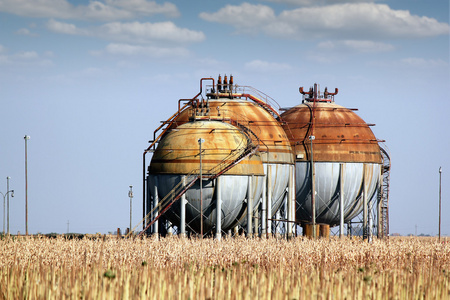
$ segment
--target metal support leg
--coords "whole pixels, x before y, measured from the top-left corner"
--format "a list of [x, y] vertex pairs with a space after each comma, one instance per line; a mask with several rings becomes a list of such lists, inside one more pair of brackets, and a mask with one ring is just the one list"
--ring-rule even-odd
[[367, 196], [366, 177], [366, 166], [364, 163], [363, 172], [363, 197], [363, 239], [367, 239], [368, 237], [368, 212], [368, 201]]
[[[314, 239], [319, 238], [317, 237], [316, 224], [316, 195], [315, 176], [315, 164], [313, 163], [312, 154], [311, 155], [311, 202], [312, 218], [313, 238]], [[312, 146], [312, 142], [311, 140], [311, 144]]]
[[[275, 235], [277, 238], [282, 236], [283, 230], [283, 221], [281, 221], [282, 219], [280, 209], [276, 212], [275, 217], [275, 219], [278, 221], [275, 221]], [[286, 202], [284, 200], [282, 206], [284, 206], [283, 209], [285, 210], [286, 207], [285, 206]]]
[[[259, 237], [259, 204], [257, 208], [253, 213], [253, 223], [254, 227], [253, 232], [255, 237]], [[255, 199], [254, 201], [256, 201]]]
[[[186, 196], [184, 193], [181, 197], [180, 202], [181, 208], [181, 212], [180, 229], [180, 233], [183, 238], [186, 234]], [[186, 177], [184, 174], [182, 177], [182, 183], [184, 187], [186, 184]]]
[[[146, 216], [152, 211], [153, 207], [153, 198], [152, 191], [153, 187], [151, 184], [150, 176], [149, 175], [146, 179], [146, 196], [145, 194], [146, 200], [146, 210], [144, 213], [144, 221], [143, 230], [145, 230], [145, 229], [152, 219], [152, 215]], [[146, 234], [150, 234], [152, 229], [153, 228], [150, 228], [146, 230]]]
[[297, 236], [297, 232], [296, 213], [296, 186], [295, 169], [295, 165], [293, 165], [291, 166], [292, 170], [292, 184], [291, 203], [291, 220], [293, 223], [293, 228], [294, 228], [293, 232], [293, 236]]
[[[153, 206], [154, 208], [154, 212], [151, 218], [154, 219], [159, 213], [158, 205], [159, 201], [158, 188], [157, 189], [158, 183], [158, 179], [156, 175], [154, 178], [154, 194], [153, 192], [154, 198]], [[157, 235], [158, 235], [159, 225], [159, 220], [157, 220], [153, 225], [153, 233]]]
[[269, 164], [267, 167], [267, 201], [266, 208], [267, 216], [266, 214], [267, 222], [267, 236], [270, 236], [272, 232], [272, 221], [270, 220], [272, 217], [272, 168]]
[[253, 232], [252, 231], [253, 226], [252, 226], [253, 206], [253, 180], [252, 176], [249, 176], [248, 179], [248, 183], [247, 202], [247, 233], [248, 237], [252, 237]]
[[340, 163], [340, 206], [339, 204], [340, 210], [340, 224], [339, 237], [342, 238], [343, 238], [344, 234], [344, 166], [346, 166], [342, 163]]
[[373, 214], [372, 216], [373, 208], [373, 198], [368, 199], [368, 235], [368, 239], [369, 243], [372, 242], [373, 236]]
[[372, 227], [373, 229], [373, 225], [372, 208], [372, 200], [371, 198], [368, 202], [368, 239], [369, 243], [372, 242], [373, 234]]
[[267, 179], [268, 178], [264, 177], [264, 181], [262, 193], [261, 214], [261, 235], [262, 237], [266, 237], [267, 231], [267, 200], [266, 187]]
[[292, 217], [293, 215], [292, 210], [293, 212], [293, 200], [292, 202], [294, 191], [294, 177], [293, 170], [294, 170], [293, 166], [289, 166], [289, 179], [288, 184], [287, 211], [286, 213], [287, 217], [287, 237], [288, 239], [292, 238], [293, 234], [293, 225], [294, 225], [293, 221], [294, 221]]
[[222, 190], [221, 184], [220, 175], [216, 180], [217, 195], [216, 214], [217, 219], [216, 220], [216, 238], [217, 240], [221, 240], [222, 233], [221, 232], [222, 230], [221, 226], [222, 212], [222, 207], [221, 188]]

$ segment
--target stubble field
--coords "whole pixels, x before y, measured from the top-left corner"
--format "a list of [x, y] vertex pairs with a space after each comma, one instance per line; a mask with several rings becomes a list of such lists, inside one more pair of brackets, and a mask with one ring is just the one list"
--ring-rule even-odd
[[210, 239], [190, 239], [174, 237], [165, 238], [121, 239], [106, 237], [74, 239], [35, 237], [4, 237], [0, 242], [0, 299], [258, 299], [450, 299], [450, 242], [433, 238], [391, 238], [387, 240], [376, 240], [369, 244], [359, 239], [324, 239], [315, 241], [302, 238], [288, 240], [278, 239], [248, 239], [241, 237], [219, 241]]

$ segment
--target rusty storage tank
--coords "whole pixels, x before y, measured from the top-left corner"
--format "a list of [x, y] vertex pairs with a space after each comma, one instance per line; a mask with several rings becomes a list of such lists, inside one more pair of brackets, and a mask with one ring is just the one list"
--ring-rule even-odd
[[[218, 211], [216, 206], [217, 198], [221, 197], [221, 230], [228, 230], [237, 225], [245, 213], [247, 206], [247, 200], [250, 192], [252, 199], [260, 199], [263, 187], [264, 173], [262, 161], [257, 149], [258, 145], [254, 136], [245, 131], [237, 124], [231, 125], [229, 120], [209, 118], [208, 119], [194, 118], [187, 122], [170, 129], [160, 141], [153, 155], [148, 171], [148, 193], [158, 202], [164, 195], [168, 195], [183, 179], [189, 181], [198, 176], [200, 165], [202, 170], [202, 190], [199, 179], [185, 192], [185, 224], [189, 231], [198, 233], [211, 231], [216, 225]], [[172, 205], [165, 215], [168, 220], [179, 227], [182, 218], [181, 205]], [[218, 185], [219, 176], [221, 187], [219, 192]], [[203, 220], [200, 220], [201, 216], [200, 211], [203, 211]]]
[[285, 132], [277, 120], [278, 112], [268, 103], [272, 100], [265, 94], [249, 86], [241, 86], [234, 84], [233, 76], [223, 78], [219, 75], [217, 82], [212, 78], [202, 78], [200, 85], [200, 92], [197, 96], [202, 93], [202, 80], [210, 80], [213, 84], [207, 86], [206, 99], [199, 101], [195, 98], [183, 100], [189, 102], [189, 107], [180, 113], [170, 127], [174, 128], [191, 120], [194, 116], [207, 118], [217, 118], [231, 120], [245, 126], [258, 137], [260, 154], [267, 182], [265, 187], [271, 208], [269, 212], [270, 218], [277, 212], [282, 204], [287, 193], [290, 166], [294, 164], [290, 142]]
[[[338, 90], [331, 94], [326, 90], [321, 94], [319, 86], [315, 84], [307, 93], [300, 88], [303, 98], [302, 104], [286, 110], [281, 116], [283, 126], [290, 140], [295, 159], [296, 195], [296, 219], [304, 223], [312, 221], [313, 214], [311, 196], [314, 188], [314, 199], [316, 223], [328, 224], [332, 226], [339, 225], [341, 220], [340, 207], [340, 200], [344, 205], [344, 222], [348, 222], [362, 211], [364, 199], [371, 199], [375, 193], [380, 176], [382, 159], [378, 142], [368, 124], [364, 121], [352, 110], [334, 103], [334, 97]], [[313, 187], [312, 180], [313, 176], [315, 178]]]

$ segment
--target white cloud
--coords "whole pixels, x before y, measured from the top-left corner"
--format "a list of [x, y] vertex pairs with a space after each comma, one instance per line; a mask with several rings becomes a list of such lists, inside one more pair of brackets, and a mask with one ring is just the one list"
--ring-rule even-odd
[[139, 0], [106, 0], [106, 3], [113, 6], [122, 8], [127, 10], [133, 12], [143, 15], [162, 14], [171, 17], [178, 17], [180, 14], [177, 8], [173, 3], [165, 2], [161, 5], [160, 5], [153, 1]]
[[267, 25], [276, 23], [276, 17], [272, 8], [264, 5], [255, 5], [247, 3], [244, 3], [239, 6], [228, 5], [214, 13], [208, 13], [204, 12], [199, 15], [202, 19], [212, 22], [234, 25], [238, 32], [257, 32], [262, 27], [266, 27]]
[[131, 18], [135, 15], [132, 12], [114, 7], [103, 3], [99, 1], [92, 1], [86, 6], [79, 6], [70, 12], [74, 14], [74, 19], [102, 20], [108, 20], [127, 19]]
[[344, 3], [353, 3], [376, 2], [376, 0], [266, 0], [264, 1], [275, 3], [279, 3], [292, 5], [299, 6], [309, 6], [328, 5]]
[[283, 71], [290, 70], [292, 67], [290, 65], [281, 63], [276, 63], [259, 60], [254, 60], [245, 64], [245, 68], [248, 70], [264, 72], [279, 71]]
[[203, 57], [198, 59], [198, 63], [203, 67], [207, 66], [208, 67], [219, 67], [223, 65], [225, 63], [214, 58], [208, 57]]
[[205, 20], [213, 22], [225, 23], [234, 26], [237, 32], [262, 32], [271, 36], [292, 39], [334, 38], [349, 39], [360, 39], [364, 40], [386, 38], [418, 38], [448, 34], [450, 30], [449, 24], [440, 22], [432, 18], [411, 15], [407, 10], [394, 10], [385, 4], [365, 3], [350, 3], [322, 6], [306, 7], [283, 11], [277, 17], [271, 7], [260, 5], [254, 5], [245, 2], [239, 6], [228, 5], [214, 13], [201, 13], [200, 17]]
[[104, 74], [104, 71], [102, 69], [94, 67], [89, 67], [79, 72], [84, 76], [98, 76]]
[[107, 23], [100, 26], [87, 29], [78, 28], [77, 25], [50, 20], [47, 24], [47, 28], [55, 32], [66, 34], [101, 37], [106, 40], [129, 43], [140, 44], [159, 42], [167, 42], [175, 44], [182, 44], [200, 42], [204, 40], [205, 36], [203, 32], [190, 30], [189, 29], [177, 27], [174, 23], [170, 22], [151, 23], [147, 22], [146, 23], [134, 22], [129, 23], [115, 22]]
[[22, 29], [17, 30], [15, 33], [19, 35], [30, 36], [37, 36], [36, 34], [32, 33], [29, 29], [25, 28], [20, 28]]
[[71, 14], [70, 11], [74, 11], [75, 7], [65, 0], [0, 0], [0, 11], [17, 15], [21, 16], [34, 17], [48, 17], [69, 18]]
[[176, 48], [169, 48], [149, 46], [143, 46], [124, 44], [116, 44], [112, 43], [107, 46], [105, 50], [108, 54], [130, 56], [144, 56], [160, 58], [167, 57], [185, 57], [189, 55], [189, 51], [184, 48], [174, 47]]
[[205, 39], [205, 35], [201, 32], [178, 27], [172, 22], [149, 23], [149, 22], [144, 23], [136, 22], [126, 23], [114, 22], [102, 25], [98, 30], [99, 35], [109, 39], [114, 39], [114, 40], [144, 43], [151, 41], [162, 41], [178, 43], [183, 43], [200, 42]]
[[318, 53], [311, 53], [306, 56], [307, 60], [323, 64], [328, 64], [333, 63], [340, 62], [344, 59], [340, 56], [326, 54], [328, 55], [326, 55]]
[[46, 25], [48, 29], [55, 32], [64, 34], [77, 35], [90, 35], [89, 31], [87, 30], [77, 28], [77, 25], [61, 22], [52, 19], [48, 21]]
[[6, 48], [0, 45], [0, 65], [5, 66], [19, 66], [17, 67], [29, 66], [48, 67], [53, 65], [53, 62], [49, 59], [44, 57], [35, 51], [21, 51], [13, 54], [9, 54]]
[[38, 56], [37, 52], [33, 51], [22, 51], [24, 52], [20, 52], [14, 55], [14, 57], [20, 60], [32, 60], [38, 58]]
[[408, 57], [410, 58], [405, 58], [400, 61], [400, 64], [408, 66], [419, 67], [425, 68], [436, 67], [447, 67], [449, 63], [440, 59], [428, 59], [413, 57]]
[[342, 41], [342, 44], [347, 47], [351, 49], [353, 49], [359, 52], [386, 52], [394, 50], [395, 48], [393, 45], [385, 43], [371, 41], [365, 40], [355, 41], [357, 40], [344, 40], [346, 41]]
[[122, 61], [118, 61], [116, 64], [119, 68], [126, 69], [132, 69], [139, 68], [141, 64], [139, 62], [135, 61], [132, 62], [128, 60], [120, 60]]
[[158, 4], [154, 1], [142, 0], [113, 0], [91, 1], [86, 5], [73, 5], [66, 0], [0, 0], [0, 12], [5, 12], [21, 16], [43, 18], [71, 19], [105, 21], [109, 21], [123, 19], [129, 19], [141, 16], [148, 16], [156, 14], [163, 14], [170, 17], [178, 16], [179, 12], [176, 6], [170, 3]]
[[401, 70], [403, 72], [418, 71], [416, 72], [426, 72], [422, 74], [432, 74], [427, 72], [431, 70], [436, 71], [443, 71], [448, 78], [448, 72], [449, 62], [442, 59], [438, 59], [418, 57], [407, 57], [402, 59], [394, 60], [391, 59], [375, 60], [366, 63], [369, 65], [369, 66], [384, 69], [388, 68], [389, 69]]
[[391, 51], [395, 49], [393, 45], [385, 43], [366, 40], [345, 40], [341, 41], [325, 41], [318, 44], [318, 48], [325, 50], [342, 51], [346, 51], [350, 50], [353, 51], [366, 53], [385, 52]]
[[319, 2], [316, 0], [265, 0], [266, 2], [279, 3], [293, 5], [298, 6], [302, 6], [311, 5], [315, 2]]

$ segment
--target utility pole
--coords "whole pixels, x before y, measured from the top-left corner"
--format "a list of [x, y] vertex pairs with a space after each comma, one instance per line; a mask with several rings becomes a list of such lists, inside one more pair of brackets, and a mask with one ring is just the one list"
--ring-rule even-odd
[[11, 177], [7, 176], [7, 232], [8, 236], [10, 234], [9, 223], [9, 192], [8, 194], [9, 188], [9, 179], [11, 179]]
[[[4, 236], [5, 232], [5, 218], [6, 220], [5, 215], [5, 197], [3, 197], [3, 226], [2, 233]], [[7, 190], [8, 192], [8, 189]]]
[[130, 198], [130, 226], [129, 228], [131, 234], [132, 228], [132, 200], [133, 196], [132, 185], [129, 186], [130, 189], [128, 193], [128, 197]]
[[26, 232], [26, 236], [28, 236], [28, 189], [27, 170], [27, 142], [30, 138], [30, 136], [26, 135], [24, 136], [25, 144], [25, 196], [25, 222]]
[[441, 238], [441, 181], [442, 167], [440, 167], [439, 170], [439, 242]]
[[[0, 193], [3, 197], [3, 203], [5, 204], [5, 198], [10, 195], [8, 194], [11, 193], [11, 197], [14, 197], [14, 190], [8, 190], [5, 194], [1, 192]], [[3, 232], [1, 233], [5, 234], [5, 228], [4, 226], [5, 222], [3, 222]], [[5, 216], [5, 205], [4, 206], [4, 216]], [[5, 221], [5, 217], [3, 219], [3, 221]]]

